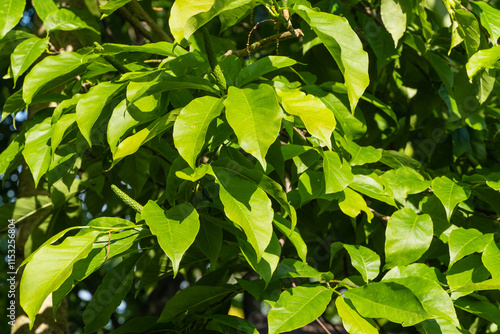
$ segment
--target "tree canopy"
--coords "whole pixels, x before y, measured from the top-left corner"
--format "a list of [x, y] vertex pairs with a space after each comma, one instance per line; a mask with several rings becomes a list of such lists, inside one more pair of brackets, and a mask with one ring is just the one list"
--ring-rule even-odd
[[[318, 333], [500, 333], [500, 106], [499, 69], [500, 2], [460, 0], [119, 0], [99, 1], [5, 0], [0, 5], [1, 138], [0, 173], [3, 186], [0, 213], [2, 252], [9, 255], [11, 240], [15, 240], [17, 313], [12, 333], [26, 333], [47, 324], [54, 333], [283, 333], [313, 325]], [[9, 277], [8, 261], [0, 274], [4, 282]]]

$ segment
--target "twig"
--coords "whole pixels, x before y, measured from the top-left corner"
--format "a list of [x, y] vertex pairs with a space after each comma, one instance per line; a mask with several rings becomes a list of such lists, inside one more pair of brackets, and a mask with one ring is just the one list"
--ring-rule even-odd
[[332, 334], [321, 321], [320, 318], [317, 318], [316, 321], [322, 328], [327, 334]]
[[[378, 24], [382, 26], [384, 25], [376, 16], [370, 8], [369, 12], [361, 10], [361, 9], [349, 3], [345, 0], [340, 0], [341, 2], [358, 11], [361, 13], [362, 13], [373, 18]], [[365, 10], [368, 8], [365, 4]]]
[[[263, 39], [252, 44], [247, 48], [239, 50], [229, 50], [224, 54], [224, 58], [230, 55], [234, 55], [239, 58], [247, 56], [251, 53], [268, 45], [269, 44], [276, 42], [277, 39], [284, 40], [295, 37], [291, 32], [288, 31], [281, 34], [277, 34]], [[299, 29], [295, 29], [296, 34], [299, 36], [304, 36], [303, 32]]]
[[390, 216], [387, 216], [379, 213], [373, 209], [371, 208], [368, 209], [374, 214], [374, 216], [380, 220], [387, 222], [390, 218]]
[[251, 53], [249, 49], [250, 45], [250, 39], [253, 32], [260, 24], [266, 22], [271, 21], [275, 22], [274, 19], [266, 19], [261, 21], [260, 21], [256, 23], [250, 31], [247, 38], [247, 45], [246, 43], [247, 53], [249, 54]]
[[459, 210], [467, 214], [480, 217], [487, 219], [495, 220], [496, 221], [500, 221], [500, 217], [496, 217], [487, 215], [479, 212], [474, 212], [464, 209], [460, 207], [458, 207]]
[[133, 0], [129, 3], [132, 8], [139, 16], [143, 20], [150, 26], [152, 30], [161, 40], [172, 43], [173, 39], [154, 21], [144, 9], [136, 0]]
[[305, 135], [301, 130], [294, 126], [295, 127], [293, 127], [296, 132], [305, 140], [303, 141], [307, 141], [307, 137]]
[[152, 33], [145, 28], [137, 18], [137, 17], [131, 14], [126, 8], [122, 7], [118, 9], [119, 14], [127, 21], [144, 37], [150, 41], [153, 41], [153, 37]]

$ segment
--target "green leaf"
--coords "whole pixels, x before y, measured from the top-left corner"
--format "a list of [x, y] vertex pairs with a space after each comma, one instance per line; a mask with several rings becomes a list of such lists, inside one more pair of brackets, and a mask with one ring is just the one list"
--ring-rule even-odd
[[279, 265], [276, 271], [275, 279], [294, 278], [303, 277], [312, 278], [314, 277], [319, 278], [324, 274], [318, 271], [307, 264], [298, 260], [292, 259], [287, 258], [282, 260]]
[[310, 134], [324, 142], [330, 150], [332, 149], [331, 136], [336, 125], [336, 121], [334, 115], [330, 109], [326, 107], [322, 101], [313, 95], [307, 94], [299, 90], [288, 92], [279, 92], [281, 102], [286, 112], [295, 116], [299, 116]]
[[107, 43], [102, 45], [102, 50], [99, 50], [104, 54], [114, 55], [122, 53], [134, 53], [136, 52], [153, 54], [168, 57], [177, 57], [183, 55], [188, 54], [188, 52], [176, 44], [167, 42], [157, 42], [153, 43], [149, 43], [141, 45], [131, 45], [121, 44]]
[[170, 13], [169, 24], [170, 30], [176, 42], [181, 43], [185, 37], [186, 41], [192, 33], [197, 29], [193, 27], [193, 20], [189, 20], [197, 14], [209, 11], [216, 0], [204, 0], [193, 2], [189, 0], [176, 0], [172, 6]]
[[207, 257], [210, 261], [212, 269], [217, 267], [217, 259], [220, 253], [223, 240], [223, 233], [222, 228], [203, 218], [200, 226], [200, 230], [197, 236], [196, 242], [201, 250]]
[[135, 275], [135, 265], [142, 254], [134, 254], [121, 262], [109, 271], [105, 275], [84, 311], [82, 316], [85, 326], [85, 333], [93, 333], [106, 326], [109, 321], [111, 316], [116, 310], [131, 288]]
[[302, 5], [295, 5], [294, 9], [312, 28], [332, 55], [343, 74], [345, 79], [345, 84], [347, 87], [351, 110], [353, 113], [359, 99], [362, 95], [369, 83], [368, 66], [368, 55], [363, 49], [362, 43], [345, 18], [324, 12], [316, 12]]
[[24, 148], [24, 134], [18, 134], [14, 140], [0, 153], [0, 174], [5, 174], [4, 178], [15, 168], [21, 164], [22, 158], [22, 152]]
[[53, 0], [33, 0], [33, 4], [37, 14], [40, 18], [41, 18], [43, 22], [50, 13], [58, 10], [58, 8], [54, 2]]
[[290, 58], [282, 56], [267, 56], [267, 57], [260, 59], [248, 66], [242, 69], [239, 73], [236, 78], [236, 86], [239, 87], [243, 86], [253, 81], [266, 74], [279, 69], [292, 66], [298, 63]]
[[484, 2], [472, 2], [471, 6], [475, 14], [480, 17], [481, 25], [485, 27], [489, 34], [494, 45], [498, 45], [498, 39], [500, 36], [500, 10], [499, 10]]
[[402, 285], [394, 283], [377, 282], [375, 283], [370, 283], [364, 286], [346, 291], [344, 295], [351, 300], [356, 309], [361, 316], [371, 318], [384, 318], [390, 321], [401, 324], [405, 327], [412, 326], [431, 317], [425, 310], [416, 296], [409, 289]]
[[344, 189], [343, 193], [343, 197], [339, 201], [339, 206], [342, 211], [347, 215], [354, 218], [357, 217], [363, 210], [367, 215], [368, 222], [373, 219], [373, 214], [367, 205], [365, 201], [361, 195], [348, 187]]
[[88, 93], [81, 97], [76, 106], [76, 121], [80, 131], [90, 146], [92, 145], [91, 136], [92, 128], [103, 111], [105, 106], [113, 101], [125, 86], [124, 84], [117, 84], [109, 82], [103, 82], [93, 87], [92, 87]]
[[23, 41], [19, 44], [11, 55], [11, 67], [12, 75], [14, 82], [14, 86], [19, 77], [39, 58], [45, 50], [48, 45], [49, 39], [48, 37], [43, 39], [37, 37], [33, 37]]
[[227, 298], [227, 297], [235, 292], [235, 286], [225, 285], [227, 286], [190, 286], [183, 290], [181, 290], [167, 302], [158, 320], [159, 323], [167, 323], [181, 316], [187, 312], [195, 312], [198, 310], [202, 310]]
[[455, 303], [456, 307], [470, 313], [478, 316], [500, 326], [500, 311], [498, 307], [494, 305], [486, 298], [482, 296], [477, 296], [475, 297], [469, 296], [465, 297], [462, 297], [456, 300]]
[[69, 9], [62, 8], [48, 14], [44, 21], [45, 26], [47, 30], [47, 33], [60, 30], [65, 31], [70, 31], [74, 30], [87, 29], [92, 31], [100, 35], [100, 33], [96, 28], [91, 26], [81, 18]]
[[374, 279], [378, 276], [380, 268], [380, 259], [379, 255], [370, 249], [366, 247], [358, 245], [351, 245], [343, 244], [344, 248], [346, 249], [350, 256], [352, 265], [359, 271], [362, 276], [364, 281], [367, 282]]
[[452, 322], [456, 327], [460, 326], [453, 303], [450, 297], [443, 289], [438, 282], [424, 277], [416, 276], [411, 277], [384, 279], [384, 282], [393, 282], [404, 286], [412, 291], [419, 300], [424, 309], [432, 318], [439, 319], [445, 319]]
[[51, 119], [50, 117], [35, 125], [26, 132], [26, 136], [25, 147], [22, 153], [26, 162], [28, 165], [32, 174], [36, 186], [49, 167], [51, 158], [51, 148], [49, 143], [52, 133]]
[[380, 9], [381, 13], [381, 17], [385, 27], [390, 34], [391, 34], [394, 41], [395, 46], [397, 48], [398, 42], [403, 35], [406, 30], [407, 22], [407, 18], [412, 9], [411, 2], [403, 0], [382, 0]]
[[255, 169], [249, 169], [227, 158], [223, 158], [216, 161], [211, 165], [215, 168], [220, 168], [235, 175], [253, 183], [263, 190], [269, 195], [274, 198], [291, 218], [291, 227], [293, 230], [297, 222], [296, 212], [293, 206], [288, 203], [287, 196], [281, 185], [266, 175]]
[[286, 290], [282, 293], [278, 301], [268, 313], [269, 334], [275, 334], [290, 331], [305, 326], [321, 316], [330, 302], [333, 291], [330, 289], [319, 285], [315, 286], [309, 286], [303, 285]]
[[341, 296], [337, 298], [335, 303], [338, 313], [342, 320], [342, 323], [347, 332], [353, 334], [377, 334], [378, 332], [375, 322], [371, 319], [364, 318], [357, 312], [353, 305], [351, 301]]
[[326, 190], [327, 194], [331, 193], [335, 193], [344, 190], [354, 178], [349, 163], [345, 159], [341, 159], [339, 155], [335, 152], [331, 151], [325, 151], [324, 154], [323, 169], [325, 174]]
[[283, 234], [285, 234], [296, 249], [298, 255], [303, 262], [306, 262], [307, 254], [307, 245], [304, 241], [297, 227], [292, 230], [292, 223], [279, 215], [275, 213], [273, 223]]
[[132, 0], [109, 0], [108, 2], [103, 5], [99, 8], [103, 15], [104, 13], [103, 18], [108, 16], [121, 7], [125, 6], [127, 3], [131, 1]]
[[448, 270], [446, 274], [446, 279], [452, 292], [452, 298], [456, 299], [471, 293], [473, 290], [464, 290], [461, 292], [455, 290], [471, 284], [485, 281], [490, 275], [489, 271], [482, 264], [480, 255], [472, 254], [454, 263]]
[[212, 319], [217, 322], [224, 325], [237, 329], [238, 333], [259, 334], [259, 333], [255, 327], [252, 323], [245, 319], [240, 318], [236, 316], [220, 314], [212, 314], [205, 317]]
[[448, 220], [450, 220], [454, 209], [457, 204], [468, 199], [471, 193], [469, 189], [461, 186], [445, 176], [440, 177], [436, 178], [432, 181], [432, 188], [434, 193], [439, 199], [444, 206], [446, 211]]
[[458, 30], [459, 35], [463, 39], [467, 54], [470, 58], [478, 49], [480, 45], [480, 39], [481, 35], [478, 21], [474, 15], [468, 11], [464, 9], [459, 9], [455, 11], [455, 16], [457, 21], [459, 25]]
[[275, 234], [273, 233], [271, 240], [259, 261], [257, 258], [257, 255], [253, 248], [251, 244], [246, 241], [242, 239], [238, 238], [238, 243], [243, 254], [245, 258], [250, 265], [264, 280], [266, 284], [265, 286], [266, 288], [271, 280], [272, 276], [278, 265], [281, 253], [281, 246]]
[[373, 163], [377, 162], [381, 159], [382, 155], [382, 151], [371, 146], [361, 146], [351, 140], [347, 139], [346, 141], [347, 145], [343, 146], [351, 155], [351, 159], [350, 162], [351, 166], [362, 165], [369, 163]]
[[113, 155], [113, 165], [116, 165], [119, 161], [125, 157], [135, 153], [142, 145], [154, 138], [161, 135], [173, 126], [179, 110], [174, 110], [169, 113], [157, 119], [145, 128], [126, 138], [119, 144]]
[[191, 204], [186, 202], [173, 207], [166, 211], [159, 207], [155, 202], [150, 200], [143, 209], [141, 214], [150, 228], [153, 235], [157, 235], [158, 242], [169, 258], [172, 262], [174, 273], [174, 277], [177, 275], [182, 257], [187, 250], [195, 240], [200, 227], [199, 217], [197, 212]]
[[491, 274], [493, 279], [497, 279], [500, 278], [500, 250], [497, 244], [492, 239], [486, 246], [482, 255], [482, 261], [485, 267], [489, 270]]
[[404, 266], [417, 260], [425, 253], [430, 246], [433, 235], [433, 224], [430, 216], [426, 214], [421, 215], [417, 215], [414, 210], [407, 208], [403, 208], [393, 214], [387, 223], [385, 248], [386, 260], [386, 267], [391, 268], [398, 266]]
[[500, 290], [500, 281], [499, 277], [494, 279], [490, 279], [482, 282], [476, 283], [467, 284], [467, 285], [453, 289], [454, 292], [460, 292], [467, 293], [467, 294], [475, 291], [494, 290]]
[[[142, 229], [138, 227], [137, 229], [124, 229], [120, 231], [115, 231], [111, 233], [111, 240], [108, 233], [97, 238], [90, 253], [86, 257], [81, 259], [74, 264], [71, 274], [68, 278], [57, 290], [53, 292], [52, 298], [53, 302], [53, 314], [56, 315], [57, 309], [67, 294], [81, 281], [100, 268], [106, 259], [110, 259], [126, 251], [131, 248], [135, 241], [147, 236], [151, 235], [148, 229]], [[120, 218], [100, 217], [91, 221], [88, 226], [106, 227], [135, 226], [132, 222]], [[80, 230], [78, 235], [84, 234], [84, 230]]]
[[388, 271], [384, 276], [383, 280], [394, 278], [398, 278], [411, 277], [413, 276], [426, 278], [434, 281], [439, 283], [438, 272], [437, 268], [430, 267], [425, 264], [421, 263], [413, 263], [407, 266], [399, 267], [395, 267]]
[[54, 291], [60, 287], [63, 283], [71, 274], [75, 262], [87, 256], [92, 249], [92, 246], [95, 240], [101, 232], [99, 231], [92, 231], [83, 235], [70, 237], [66, 238], [62, 243], [54, 246], [49, 244], [41, 247], [33, 256], [25, 268], [21, 279], [20, 288], [20, 304], [27, 314], [30, 321], [30, 329], [32, 328], [37, 314], [46, 298]]
[[383, 183], [381, 178], [374, 173], [373, 174], [367, 175], [358, 174], [354, 175], [354, 180], [350, 183], [349, 187], [364, 195], [396, 207], [397, 206], [393, 197], [392, 190], [386, 187]]
[[219, 116], [223, 108], [223, 100], [221, 99], [209, 96], [204, 96], [191, 101], [187, 106], [183, 108], [177, 117], [174, 125], [173, 134], [174, 143], [179, 153], [194, 170], [197, 156], [201, 151], [205, 143], [205, 139], [208, 128], [212, 120]]
[[130, 82], [127, 87], [127, 99], [131, 104], [146, 96], [168, 91], [176, 90], [189, 89], [201, 90], [218, 95], [219, 91], [218, 88], [207, 79], [201, 77], [187, 76], [188, 75], [176, 77], [164, 71], [154, 71], [144, 75], [140, 76], [136, 78], [132, 77]]
[[241, 89], [231, 86], [229, 89], [227, 98], [224, 102], [226, 109], [226, 117], [229, 124], [234, 131], [238, 139], [240, 146], [248, 153], [254, 156], [261, 164], [265, 171], [266, 165], [265, 157], [268, 150], [271, 145], [276, 139], [281, 128], [281, 120], [283, 115], [274, 90], [270, 85], [262, 84], [255, 88], [247, 88]]
[[23, 1], [15, 0], [6, 0], [1, 2], [0, 7], [0, 40], [13, 28], [18, 24], [21, 19], [23, 15], [25, 4]]
[[76, 122], [76, 113], [66, 114], [62, 115], [57, 122], [53, 127], [53, 131], [50, 139], [52, 152], [55, 152], [61, 142], [62, 141], [66, 131], [69, 128]]
[[224, 212], [229, 219], [241, 227], [247, 236], [247, 240], [255, 250], [258, 262], [264, 253], [269, 244], [273, 233], [272, 224], [274, 213], [271, 206], [271, 201], [263, 190], [259, 188], [253, 183], [243, 178], [234, 175], [219, 167], [214, 167], [214, 171], [220, 186], [220, 199], [224, 207]]
[[487, 69], [495, 68], [495, 64], [500, 58], [500, 46], [496, 46], [484, 50], [480, 50], [470, 57], [466, 65], [467, 73], [468, 77], [472, 80], [473, 77], [481, 70], [486, 68]]
[[469, 229], [459, 228], [450, 232], [449, 239], [449, 248], [450, 258], [449, 267], [451, 267], [454, 263], [463, 258], [463, 257], [476, 252], [482, 252], [492, 239], [492, 234], [484, 234], [479, 231], [473, 228]]
[[395, 198], [403, 199], [407, 198], [407, 195], [419, 193], [424, 191], [430, 186], [431, 182], [427, 180], [425, 180], [423, 176], [413, 169], [406, 167], [400, 167], [400, 168], [387, 171], [382, 176], [382, 178], [385, 182], [391, 189], [393, 193]]
[[82, 74], [88, 64], [83, 58], [82, 56], [74, 52], [63, 52], [55, 56], [50, 56], [45, 58], [35, 66], [25, 78], [23, 86], [23, 98], [27, 105], [30, 105], [37, 94], [47, 91], [63, 83], [75, 78], [75, 76]]
[[142, 317], [135, 317], [128, 321], [127, 322], [111, 332], [109, 334], [124, 334], [139, 333], [143, 333], [152, 327], [156, 325], [157, 317], [153, 316], [144, 316]]

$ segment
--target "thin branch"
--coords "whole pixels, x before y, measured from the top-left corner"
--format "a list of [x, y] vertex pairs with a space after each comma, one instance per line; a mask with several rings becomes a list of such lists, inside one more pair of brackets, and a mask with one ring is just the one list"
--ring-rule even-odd
[[119, 14], [134, 27], [136, 31], [137, 31], [144, 37], [150, 41], [153, 41], [153, 37], [152, 33], [145, 28], [137, 18], [137, 17], [130, 13], [126, 8], [122, 7], [118, 9]]
[[[253, 52], [266, 46], [269, 44], [276, 42], [277, 39], [282, 40], [289, 39], [295, 37], [291, 32], [288, 31], [283, 33], [274, 35], [263, 39], [252, 44], [247, 48], [239, 50], [229, 50], [224, 54], [224, 58], [230, 55], [234, 55], [239, 58], [247, 56]], [[304, 36], [303, 32], [299, 29], [295, 29], [296, 34], [299, 36]]]
[[320, 318], [317, 318], [316, 321], [322, 328], [327, 334], [332, 334], [321, 321]]
[[[351, 4], [345, 0], [340, 0], [341, 2], [358, 11], [361, 13], [371, 17], [380, 25], [383, 26], [383, 22], [380, 21], [371, 9], [370, 10], [365, 4], [365, 11], [355, 6]], [[368, 8], [369, 10], [370, 11], [366, 11]]]
[[379, 213], [373, 209], [371, 208], [368, 209], [373, 213], [375, 217], [382, 221], [383, 221], [387, 222], [390, 218], [390, 216], [387, 216]]
[[492, 216], [487, 215], [479, 212], [474, 212], [464, 209], [460, 207], [458, 207], [459, 210], [469, 215], [471, 215], [481, 217], [487, 219], [495, 220], [496, 221], [500, 221], [500, 217]]
[[139, 16], [143, 20], [147, 23], [152, 30], [161, 40], [172, 43], [173, 39], [154, 21], [144, 9], [136, 0], [133, 0], [129, 3], [132, 8]]

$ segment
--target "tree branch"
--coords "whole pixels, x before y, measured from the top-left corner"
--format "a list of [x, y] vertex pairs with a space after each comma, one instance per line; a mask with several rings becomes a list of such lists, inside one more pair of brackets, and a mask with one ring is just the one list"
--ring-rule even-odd
[[152, 30], [161, 40], [172, 43], [173, 39], [154, 21], [144, 9], [136, 0], [132, 0], [129, 4], [130, 4], [131, 8], [137, 13], [142, 20], [147, 23]]
[[153, 41], [153, 37], [152, 33], [145, 28], [137, 18], [137, 17], [130, 13], [126, 8], [122, 7], [117, 10], [122, 17], [132, 25], [135, 29], [137, 31], [144, 37], [150, 41]]
[[[264, 47], [279, 40], [284, 40], [295, 37], [295, 35], [288, 31], [283, 33], [267, 37], [248, 46], [249, 47], [244, 49], [238, 50], [229, 50], [224, 54], [224, 58], [230, 55], [234, 55], [239, 58], [247, 56], [255, 51]], [[304, 36], [304, 35], [301, 29], [295, 29], [296, 37]]]

